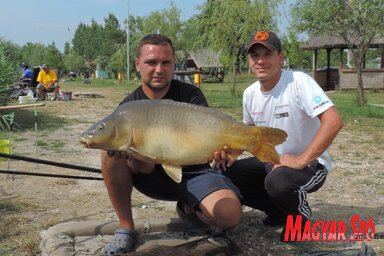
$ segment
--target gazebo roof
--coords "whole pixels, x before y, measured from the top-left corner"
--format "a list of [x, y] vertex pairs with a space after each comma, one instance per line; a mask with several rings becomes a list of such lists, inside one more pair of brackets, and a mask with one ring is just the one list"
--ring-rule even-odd
[[[343, 49], [348, 47], [344, 39], [341, 38], [336, 36], [324, 35], [320, 35], [322, 36], [315, 36], [311, 38], [303, 44], [302, 44], [301, 48], [305, 50], [325, 49], [330, 48], [332, 49], [337, 48]], [[371, 43], [370, 46], [372, 48], [376, 48], [383, 47], [384, 45], [384, 38], [374, 38]]]
[[203, 48], [205, 49], [201, 49], [194, 51], [190, 51], [189, 53], [190, 57], [195, 63], [198, 68], [203, 67], [223, 67], [223, 66], [220, 62], [219, 55], [220, 57], [220, 53], [208, 48]]

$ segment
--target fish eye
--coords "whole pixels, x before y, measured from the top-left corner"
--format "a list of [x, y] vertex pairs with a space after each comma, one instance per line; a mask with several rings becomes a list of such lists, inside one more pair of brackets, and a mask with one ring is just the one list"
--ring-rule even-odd
[[103, 123], [102, 123], [96, 128], [99, 130], [103, 130], [105, 128], [105, 124]]

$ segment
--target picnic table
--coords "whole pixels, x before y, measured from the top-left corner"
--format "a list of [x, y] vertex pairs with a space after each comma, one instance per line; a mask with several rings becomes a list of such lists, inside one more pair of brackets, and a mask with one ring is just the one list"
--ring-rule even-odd
[[[203, 73], [199, 70], [175, 70], [174, 72], [174, 76], [177, 76], [178, 80], [183, 81], [181, 82], [186, 82], [186, 81], [191, 83], [197, 86], [199, 86], [199, 85], [196, 81], [194, 77], [197, 74], [201, 74]], [[200, 83], [201, 85], [201, 82]]]

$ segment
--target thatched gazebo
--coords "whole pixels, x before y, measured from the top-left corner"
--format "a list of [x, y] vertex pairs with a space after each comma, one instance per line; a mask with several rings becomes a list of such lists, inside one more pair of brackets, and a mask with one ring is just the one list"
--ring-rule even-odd
[[[357, 88], [357, 78], [356, 69], [347, 67], [348, 66], [343, 65], [343, 51], [348, 48], [347, 44], [342, 38], [334, 36], [324, 35], [320, 36], [316, 36], [311, 38], [301, 46], [302, 49], [307, 50], [313, 50], [313, 65], [312, 70], [314, 79], [318, 82], [320, 86], [327, 90], [332, 90], [353, 89]], [[376, 69], [363, 69], [362, 74], [363, 76], [364, 88], [369, 89], [384, 89], [384, 38], [379, 39], [375, 39], [370, 43], [370, 48], [381, 48], [381, 59], [380, 68]], [[318, 70], [317, 66], [318, 56], [318, 50], [326, 48], [327, 54], [327, 68], [324, 70]], [[334, 49], [339, 49], [340, 55], [338, 69], [331, 69], [330, 64], [330, 52]]]
[[222, 68], [223, 66], [220, 61], [220, 53], [208, 48], [204, 48], [194, 51], [190, 51], [189, 54], [189, 58], [187, 58], [187, 67], [190, 68], [197, 68], [195, 69], [202, 68]]
[[195, 70], [200, 70], [203, 77], [203, 81], [208, 82], [223, 82], [224, 76], [224, 72], [223, 65], [220, 61], [220, 52], [215, 51], [209, 48], [200, 49], [193, 51], [189, 51], [189, 57], [187, 58], [186, 65], [188, 69]]

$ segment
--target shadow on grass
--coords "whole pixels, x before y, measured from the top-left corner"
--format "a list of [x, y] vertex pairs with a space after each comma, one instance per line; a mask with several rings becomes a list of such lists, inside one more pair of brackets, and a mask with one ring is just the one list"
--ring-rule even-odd
[[19, 224], [21, 220], [19, 216], [17, 214], [24, 210], [23, 209], [26, 205], [17, 202], [5, 200], [3, 200], [0, 204], [0, 213], [1, 211], [0, 220], [1, 224], [0, 235], [0, 241], [14, 235], [15, 232], [19, 232], [14, 227], [18, 225]]
[[[30, 232], [29, 228], [28, 230], [23, 229], [26, 223], [31, 222], [26, 218], [20, 216], [21, 212], [30, 211], [30, 210], [35, 211], [36, 207], [27, 203], [15, 200], [2, 200], [0, 203], [0, 224], [0, 255], [8, 256], [15, 255], [39, 255], [39, 247], [38, 247], [40, 240], [38, 233]], [[27, 237], [20, 235], [23, 233], [28, 233]]]
[[[16, 109], [11, 111], [0, 110], [0, 116], [10, 115], [11, 112], [14, 113], [14, 122], [13, 131], [20, 132], [34, 130], [35, 126], [35, 122], [36, 120], [40, 131], [41, 129], [45, 130], [52, 131], [57, 129], [74, 121], [59, 117], [49, 114], [42, 112], [38, 112], [35, 119], [34, 110], [28, 109]], [[8, 126], [3, 124], [4, 129], [0, 129], [0, 136], [9, 133]]]

